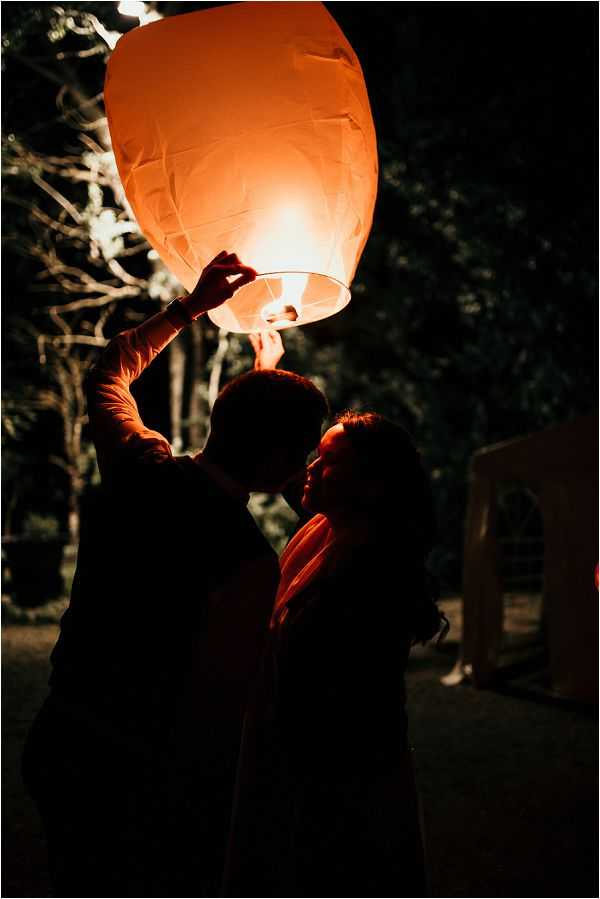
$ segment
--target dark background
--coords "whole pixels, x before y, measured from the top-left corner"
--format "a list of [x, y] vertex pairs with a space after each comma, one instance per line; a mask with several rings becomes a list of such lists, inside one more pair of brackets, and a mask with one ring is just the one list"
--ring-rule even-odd
[[[373, 229], [353, 286], [353, 301], [342, 314], [287, 335], [285, 366], [315, 378], [326, 387], [334, 412], [349, 407], [381, 411], [408, 427], [423, 450], [434, 479], [441, 535], [433, 562], [447, 590], [459, 589], [468, 461], [474, 449], [592, 411], [596, 408], [597, 308], [597, 8], [590, 3], [336, 3], [326, 4], [352, 43], [364, 68], [378, 136], [381, 176]], [[4, 380], [8, 412], [24, 410], [23, 394], [46, 378], [22, 320], [39, 322], [46, 281], [38, 279], [43, 267], [26, 245], [40, 239], [40, 226], [17, 200], [30, 199], [48, 210], [55, 201], [39, 191], [28, 170], [10, 173], [10, 136], [43, 155], [79, 152], [72, 115], [65, 120], [61, 84], [76, 85], [89, 97], [101, 93], [105, 55], [75, 56], [91, 42], [71, 30], [50, 42], [53, 14], [50, 4], [19, 3], [3, 5], [4, 53], [3, 105], [6, 175], [4, 181]], [[49, 454], [61, 455], [62, 423], [50, 408], [6, 435], [5, 463], [8, 494], [21, 482], [9, 530], [18, 533], [28, 508], [55, 515], [63, 530], [67, 506], [64, 470], [46, 463]], [[169, 433], [168, 368], [163, 359], [142, 380], [139, 396], [148, 424]], [[116, 305], [104, 328], [106, 337], [157, 306], [142, 296]], [[118, 15], [116, 3], [81, 4], [111, 29], [125, 30], [138, 21]], [[247, 342], [234, 339], [224, 363], [224, 379], [252, 364]], [[218, 4], [156, 3], [165, 16]], [[149, 265], [144, 253], [126, 261], [130, 271], [142, 275]], [[209, 325], [204, 334], [204, 359], [209, 361], [217, 339]], [[73, 202], [85, 203], [85, 183], [68, 187]], [[64, 250], [93, 268], [85, 242], [76, 250]], [[193, 377], [207, 377], [201, 366]], [[50, 302], [63, 301], [55, 291]]]

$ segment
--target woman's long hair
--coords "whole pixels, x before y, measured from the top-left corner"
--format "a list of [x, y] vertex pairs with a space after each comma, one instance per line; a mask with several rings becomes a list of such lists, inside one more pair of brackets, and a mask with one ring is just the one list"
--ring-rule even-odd
[[336, 423], [341, 424], [368, 479], [374, 477], [382, 482], [384, 489], [381, 497], [370, 510], [373, 524], [373, 536], [382, 550], [402, 565], [402, 580], [406, 587], [405, 600], [409, 628], [414, 642], [425, 643], [439, 633], [438, 642], [448, 633], [449, 623], [437, 605], [439, 591], [436, 580], [427, 568], [426, 559], [434, 544], [436, 530], [433, 498], [430, 480], [414, 442], [405, 429], [376, 413], [361, 413], [346, 411], [337, 417]]

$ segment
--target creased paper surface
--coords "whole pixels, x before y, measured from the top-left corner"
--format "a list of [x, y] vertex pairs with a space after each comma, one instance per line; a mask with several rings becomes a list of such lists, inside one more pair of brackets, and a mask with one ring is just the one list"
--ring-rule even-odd
[[[332, 278], [349, 288], [371, 226], [377, 183], [377, 156], [375, 134], [365, 84], [356, 54], [322, 3], [246, 2], [169, 18], [135, 29], [120, 39], [110, 59], [105, 88], [105, 102], [118, 168], [127, 196], [144, 234], [168, 267], [189, 291], [194, 287], [203, 267], [222, 249], [237, 252], [241, 259], [261, 272], [311, 272]], [[312, 279], [306, 293], [323, 292], [326, 279]], [[349, 292], [335, 288], [331, 305], [347, 302]], [[218, 323], [236, 330], [252, 330], [247, 320], [244, 329], [229, 319]], [[296, 325], [314, 319], [308, 308]], [[299, 279], [290, 291], [302, 292]], [[336, 312], [321, 309], [315, 317]]]

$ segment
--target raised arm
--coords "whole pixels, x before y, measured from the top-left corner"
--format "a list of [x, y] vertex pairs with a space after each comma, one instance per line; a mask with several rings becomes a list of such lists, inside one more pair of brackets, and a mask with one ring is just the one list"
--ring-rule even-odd
[[238, 288], [255, 278], [254, 270], [241, 264], [236, 255], [222, 251], [203, 271], [195, 290], [186, 297], [174, 300], [165, 310], [153, 316], [137, 327], [124, 332], [113, 339], [88, 377], [87, 387], [88, 409], [92, 435], [97, 451], [99, 466], [103, 477], [120, 459], [135, 457], [167, 458], [172, 454], [169, 444], [164, 436], [145, 427], [130, 389], [132, 383], [183, 328], [205, 312], [220, 305], [232, 296]]
[[248, 335], [255, 354], [254, 366], [254, 370], [277, 368], [278, 364], [285, 352], [280, 332], [274, 330], [270, 330]]

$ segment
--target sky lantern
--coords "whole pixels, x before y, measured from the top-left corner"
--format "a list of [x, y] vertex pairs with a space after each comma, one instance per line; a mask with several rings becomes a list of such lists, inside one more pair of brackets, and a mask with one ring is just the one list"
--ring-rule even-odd
[[222, 249], [233, 251], [260, 273], [256, 281], [240, 289], [228, 303], [209, 314], [214, 323], [231, 331], [248, 332], [306, 324], [339, 312], [350, 300], [349, 289], [371, 226], [377, 186], [376, 138], [365, 83], [356, 54], [323, 4], [316, 2], [245, 2], [166, 18], [133, 30], [120, 39], [109, 61], [105, 90], [106, 109], [118, 168], [129, 201], [146, 238], [186, 289], [192, 290], [203, 267]]

